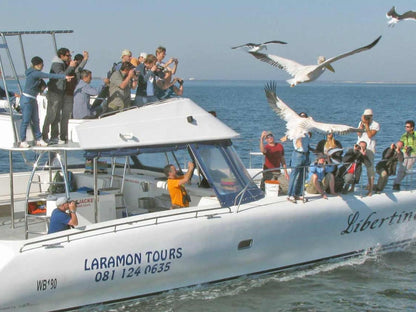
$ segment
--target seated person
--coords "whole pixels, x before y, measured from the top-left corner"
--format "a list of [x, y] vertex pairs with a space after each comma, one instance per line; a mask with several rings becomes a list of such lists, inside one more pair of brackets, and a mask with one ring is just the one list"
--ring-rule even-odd
[[194, 166], [195, 166], [193, 162], [188, 162], [188, 170], [186, 174], [182, 176], [178, 176], [174, 165], [170, 164], [164, 167], [164, 174], [168, 177], [167, 184], [168, 189], [171, 199], [172, 206], [171, 209], [179, 208], [184, 207], [189, 207], [190, 198], [185, 189], [184, 184], [188, 182], [191, 178], [193, 173]]
[[396, 175], [396, 167], [398, 162], [403, 162], [404, 156], [402, 151], [403, 145], [403, 141], [398, 141], [396, 144], [392, 143], [390, 147], [386, 148], [383, 152], [382, 156], [382, 160], [376, 165], [376, 170], [379, 175], [379, 179], [375, 188], [376, 194], [384, 190], [384, 188], [388, 181], [388, 177], [392, 175]]
[[335, 191], [335, 180], [333, 172], [337, 166], [327, 164], [327, 157], [323, 154], [318, 154], [317, 158], [314, 164], [310, 167], [309, 182], [306, 191], [311, 194], [320, 194], [325, 199], [327, 199], [327, 196], [325, 192], [329, 189], [331, 194], [335, 196], [339, 195]]
[[[68, 202], [67, 197], [59, 197], [56, 201], [57, 208], [53, 210], [50, 220], [50, 223], [48, 233], [49, 234], [65, 230], [78, 225], [78, 219], [76, 213], [76, 206], [75, 201]], [[69, 210], [69, 213], [66, 213], [66, 210]]]
[[359, 144], [355, 144], [353, 148], [349, 149], [346, 153], [343, 158], [344, 165], [339, 168], [337, 176], [342, 178], [344, 181], [344, 185], [342, 189], [343, 194], [354, 191], [355, 184], [359, 183], [360, 178], [362, 170], [362, 164], [369, 165], [371, 162], [366, 153], [366, 142], [360, 140]]

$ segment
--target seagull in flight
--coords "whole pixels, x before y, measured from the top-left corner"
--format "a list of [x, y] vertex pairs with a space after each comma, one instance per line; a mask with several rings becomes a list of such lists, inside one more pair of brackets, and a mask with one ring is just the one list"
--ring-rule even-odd
[[393, 6], [386, 14], [387, 18], [389, 19], [388, 24], [388, 25], [393, 27], [395, 24], [402, 20], [415, 20], [416, 22], [416, 12], [414, 11], [408, 11], [402, 14], [398, 14], [395, 9], [395, 6]]
[[283, 119], [286, 123], [286, 135], [288, 139], [293, 140], [303, 137], [309, 132], [332, 133], [341, 135], [351, 133], [362, 132], [364, 130], [341, 124], [334, 124], [318, 122], [303, 112], [299, 114], [293, 110], [276, 95], [276, 82], [269, 82], [264, 88], [268, 102], [273, 111]]
[[257, 52], [262, 50], [265, 49], [267, 50], [267, 45], [272, 43], [279, 44], [287, 44], [286, 42], [275, 40], [271, 40], [273, 41], [269, 41], [262, 43], [248, 43], [230, 48], [232, 49], [243, 48], [248, 48], [248, 52]]
[[303, 65], [291, 60], [278, 56], [269, 54], [265, 54], [257, 52], [248, 52], [258, 59], [271, 65], [284, 70], [290, 74], [293, 78], [286, 81], [293, 87], [300, 83], [309, 82], [315, 80], [319, 77], [324, 73], [325, 69], [335, 72], [335, 71], [331, 65], [331, 63], [346, 57], [372, 48], [377, 44], [381, 37], [380, 35], [378, 38], [368, 45], [359, 48], [346, 53], [341, 54], [337, 56], [327, 59], [323, 56], [319, 56], [317, 65]]

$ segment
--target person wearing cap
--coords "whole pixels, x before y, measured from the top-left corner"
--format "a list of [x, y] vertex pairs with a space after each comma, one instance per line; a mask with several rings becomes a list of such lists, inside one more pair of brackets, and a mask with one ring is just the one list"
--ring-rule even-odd
[[26, 80], [25, 81], [25, 86], [21, 97], [20, 104], [22, 115], [22, 121], [20, 127], [20, 140], [19, 147], [26, 148], [30, 147], [26, 140], [26, 134], [27, 128], [31, 123], [37, 146], [47, 146], [47, 143], [42, 138], [42, 134], [40, 130], [37, 96], [41, 90], [42, 84], [44, 84], [43, 78], [67, 80], [73, 78], [62, 73], [60, 74], [50, 73], [50, 74], [42, 72], [44, 64], [42, 58], [36, 56], [31, 59], [32, 66], [25, 71]]
[[338, 195], [335, 191], [335, 178], [333, 173], [336, 167], [337, 166], [332, 165], [328, 165], [327, 160], [327, 156], [322, 153], [319, 153], [314, 164], [310, 167], [309, 172], [309, 182], [305, 190], [310, 194], [320, 194], [325, 199], [327, 199], [326, 191], [329, 189], [331, 195], [338, 196]]
[[416, 133], [414, 128], [416, 123], [412, 120], [407, 120], [405, 123], [405, 133], [401, 136], [400, 141], [403, 142], [403, 147], [402, 151], [403, 151], [405, 157], [403, 161], [399, 161], [398, 171], [396, 177], [394, 181], [393, 190], [396, 191], [400, 191], [400, 184], [403, 179], [408, 171], [412, 168], [415, 162], [416, 158]]
[[125, 61], [121, 66], [120, 70], [113, 72], [110, 78], [109, 88], [108, 107], [108, 111], [115, 111], [123, 109], [129, 107], [131, 103], [131, 89], [136, 88], [137, 84], [137, 80], [134, 66], [129, 62]]
[[366, 167], [367, 171], [368, 183], [368, 191], [367, 195], [371, 196], [373, 191], [375, 174], [374, 165], [374, 156], [376, 152], [376, 141], [375, 136], [380, 129], [379, 124], [373, 120], [373, 110], [368, 108], [364, 110], [361, 119], [357, 127], [364, 132], [357, 132], [358, 137], [357, 144], [362, 141], [367, 142], [367, 156], [372, 164]]
[[[261, 153], [265, 156], [265, 162], [264, 160], [263, 170], [273, 169], [277, 170], [263, 172], [263, 176], [260, 187], [264, 192], [265, 186], [265, 180], [270, 180], [277, 179], [279, 182], [282, 195], [283, 194], [287, 194], [287, 190], [289, 177], [287, 170], [286, 163], [284, 155], [284, 150], [283, 145], [278, 142], [275, 142], [273, 133], [270, 131], [263, 131], [260, 138], [260, 149]], [[284, 171], [284, 176], [281, 175], [280, 167], [282, 167]], [[266, 144], [263, 142], [266, 141]]]
[[[49, 144], [61, 144], [65, 143], [60, 136], [59, 124], [61, 120], [61, 113], [64, 103], [64, 98], [66, 87], [66, 80], [53, 79], [49, 79], [48, 85], [47, 102], [48, 100], [47, 111], [42, 130], [43, 141], [49, 141]], [[66, 48], [61, 48], [57, 51], [57, 55], [53, 58], [51, 66], [50, 73], [70, 75], [73, 76], [74, 71], [77, 64], [75, 60], [71, 60], [71, 52]], [[49, 129], [50, 131], [50, 139], [49, 136]]]
[[56, 205], [58, 207], [54, 209], [51, 215], [48, 233], [49, 234], [65, 230], [78, 225], [78, 220], [76, 212], [76, 205], [75, 201], [68, 202], [67, 197], [61, 197], [56, 200]]
[[141, 52], [137, 60], [138, 60], [138, 65], [142, 63], [143, 63], [147, 56], [147, 53], [143, 52]]

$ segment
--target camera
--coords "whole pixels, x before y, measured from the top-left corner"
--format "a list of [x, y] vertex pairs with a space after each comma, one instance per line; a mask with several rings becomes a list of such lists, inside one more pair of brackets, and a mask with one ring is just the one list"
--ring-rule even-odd
[[361, 149], [360, 145], [356, 144], [354, 146], [355, 149], [360, 150], [361, 150]]
[[368, 115], [364, 115], [364, 119], [367, 121], [369, 121], [371, 118], [372, 117]]
[[411, 146], [407, 146], [406, 149], [406, 155], [408, 155], [408, 157], [411, 153], [413, 149]]

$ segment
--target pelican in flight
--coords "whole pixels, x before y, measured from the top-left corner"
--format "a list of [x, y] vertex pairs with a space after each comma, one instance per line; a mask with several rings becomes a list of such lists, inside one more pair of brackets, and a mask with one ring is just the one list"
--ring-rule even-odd
[[341, 135], [351, 133], [361, 132], [364, 130], [341, 124], [334, 124], [318, 122], [303, 112], [298, 114], [293, 110], [276, 95], [276, 82], [269, 82], [264, 88], [268, 102], [273, 111], [283, 119], [286, 123], [286, 137], [292, 141], [305, 136], [308, 132], [313, 132], [341, 134]]
[[271, 41], [269, 41], [262, 43], [248, 43], [230, 48], [232, 49], [243, 48], [243, 47], [248, 49], [248, 52], [257, 52], [262, 50], [265, 49], [267, 50], [267, 45], [272, 43], [279, 44], [287, 44], [286, 42], [275, 40]]
[[387, 18], [389, 19], [388, 24], [389, 26], [393, 26], [397, 23], [402, 20], [415, 20], [416, 22], [416, 12], [414, 11], [408, 11], [402, 14], [398, 14], [395, 9], [395, 6], [393, 6], [386, 14]]
[[300, 83], [309, 82], [315, 80], [319, 77], [324, 73], [325, 69], [335, 72], [331, 65], [331, 63], [346, 57], [372, 48], [377, 44], [381, 37], [380, 35], [378, 38], [368, 45], [359, 48], [349, 52], [327, 59], [321, 55], [318, 59], [318, 65], [302, 65], [294, 61], [278, 56], [269, 54], [265, 54], [257, 52], [248, 52], [258, 59], [271, 65], [279, 68], [284, 70], [290, 74], [294, 78], [287, 80], [287, 81], [292, 87]]

